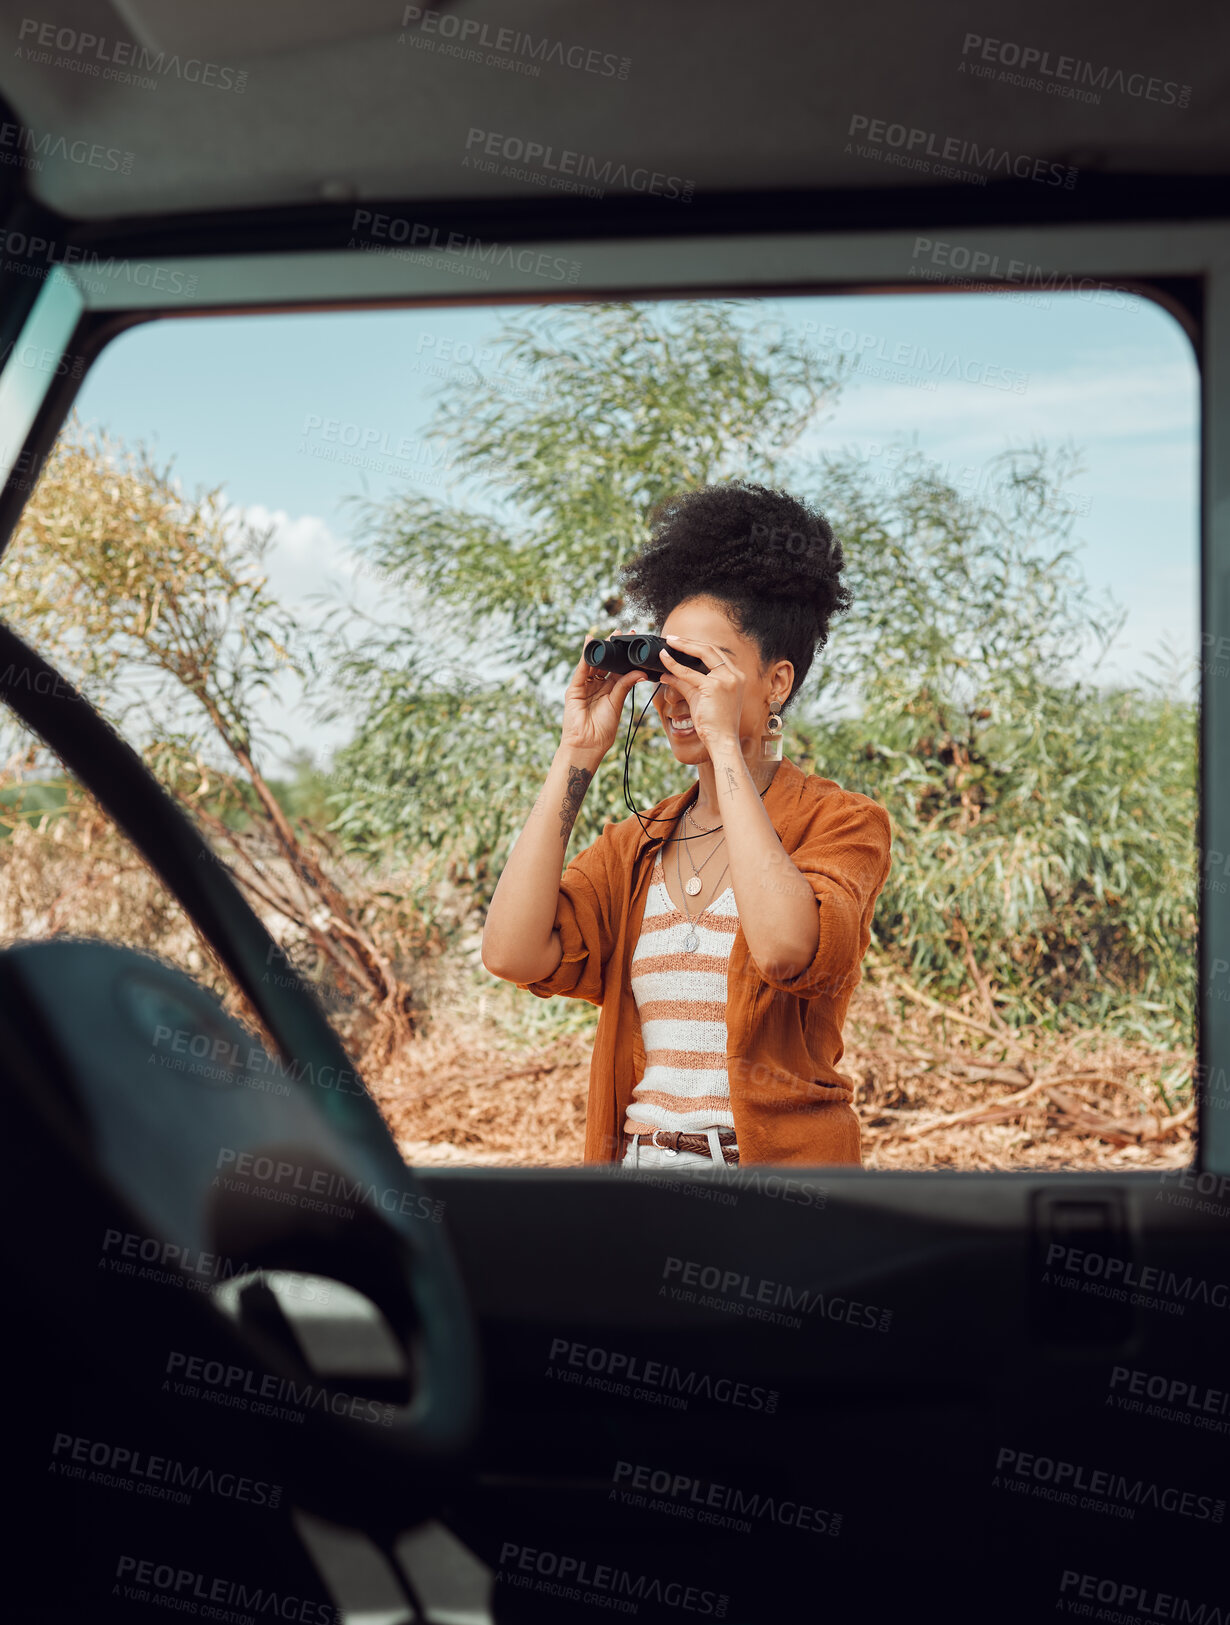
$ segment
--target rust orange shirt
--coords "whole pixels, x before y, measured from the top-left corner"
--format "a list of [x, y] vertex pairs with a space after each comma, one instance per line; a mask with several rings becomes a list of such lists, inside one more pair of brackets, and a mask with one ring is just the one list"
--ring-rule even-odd
[[[871, 799], [801, 770], [784, 757], [764, 797], [765, 810], [792, 863], [812, 884], [819, 911], [819, 945], [811, 964], [790, 980], [768, 976], [752, 961], [741, 925], [736, 931], [728, 972], [726, 1062], [740, 1163], [821, 1164], [861, 1162], [861, 1142], [851, 1080], [836, 1069], [843, 1053], [842, 1025], [870, 938], [871, 915], [890, 868], [890, 824], [885, 810]], [[680, 814], [699, 797], [699, 782], [641, 813], [651, 832], [647, 836], [636, 816], [606, 824], [599, 839], [573, 859], [562, 874], [555, 920], [564, 953], [550, 977], [517, 985], [543, 998], [556, 995], [583, 999], [601, 1008], [591, 1063], [584, 1161], [613, 1162], [622, 1158], [622, 1126], [632, 1094], [645, 1069], [645, 1053], [630, 972], [656, 856]]]

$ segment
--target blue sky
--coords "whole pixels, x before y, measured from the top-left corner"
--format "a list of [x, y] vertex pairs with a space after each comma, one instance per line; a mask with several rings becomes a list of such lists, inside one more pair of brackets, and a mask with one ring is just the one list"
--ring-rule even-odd
[[[941, 294], [760, 300], [761, 314], [793, 327], [816, 350], [863, 358], [835, 407], [804, 438], [804, 455], [851, 449], [866, 457], [872, 478], [892, 468], [893, 447], [908, 442], [943, 464], [954, 483], [975, 484], [989, 459], [1013, 444], [1074, 442], [1082, 453], [1085, 469], [1072, 486], [1080, 564], [1095, 589], [1109, 588], [1129, 613], [1109, 674], [1129, 678], [1145, 671], [1150, 650], [1194, 658], [1198, 644], [1198, 378], [1190, 344], [1174, 319], [1155, 306], [1121, 297]], [[346, 499], [359, 493], [377, 498], [413, 482], [430, 492], [465, 499], [464, 472], [443, 467], [423, 437], [436, 395], [461, 361], [486, 367], [502, 313], [471, 308], [352, 314], [172, 320], [134, 330], [117, 339], [88, 376], [77, 406], [84, 421], [171, 461], [185, 489], [223, 485], [230, 502], [277, 531], [269, 564], [272, 586], [287, 601], [300, 604], [333, 585], [378, 610], [379, 584], [355, 575], [356, 516]], [[339, 739], [288, 710], [282, 724], [296, 741], [324, 751]], [[362, 453], [375, 465], [363, 470], [337, 458]], [[512, 394], [527, 381], [505, 375]]]

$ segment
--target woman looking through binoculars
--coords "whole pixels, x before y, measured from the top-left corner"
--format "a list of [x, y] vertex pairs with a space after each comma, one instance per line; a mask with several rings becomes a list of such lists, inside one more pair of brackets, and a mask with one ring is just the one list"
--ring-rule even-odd
[[[582, 656], [566, 689], [561, 740], [546, 781], [495, 889], [484, 930], [482, 957], [487, 970], [543, 998], [558, 994], [600, 1005], [587, 1108], [585, 1160], [695, 1172], [726, 1163], [859, 1163], [862, 1154], [851, 1080], [838, 1071], [844, 1018], [870, 937], [871, 914], [890, 867], [889, 820], [878, 803], [799, 768], [782, 753], [781, 719], [827, 638], [830, 619], [849, 607], [841, 547], [822, 515], [780, 491], [736, 482], [687, 492], [652, 515], [650, 540], [620, 573], [623, 591], [661, 629], [641, 669], [606, 671]], [[637, 684], [657, 680], [652, 699], [676, 760], [695, 771], [696, 784], [614, 824], [559, 872], [586, 789], [618, 735], [624, 703]]]

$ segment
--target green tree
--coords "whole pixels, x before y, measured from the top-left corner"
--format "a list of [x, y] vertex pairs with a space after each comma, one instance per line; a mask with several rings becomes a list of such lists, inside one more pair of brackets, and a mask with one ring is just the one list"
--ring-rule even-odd
[[[1075, 673], [1103, 659], [1123, 621], [1115, 604], [1095, 602], [1076, 564], [1065, 484], [1077, 466], [1073, 451], [1035, 446], [994, 460], [973, 497], [959, 493], [915, 453], [905, 452], [878, 483], [856, 459], [828, 462], [817, 491], [846, 547], [857, 608], [833, 639], [819, 680], [820, 714], [801, 753], [820, 771], [883, 802], [894, 821], [894, 865], [875, 917], [878, 942], [920, 983], [944, 994], [968, 986], [972, 961], [993, 986], [996, 1009], [1016, 1024], [1096, 1023], [1143, 1035], [1188, 1041], [1194, 1012], [1196, 714], [1174, 677], [1145, 679], [1133, 687], [1102, 685]], [[848, 715], [824, 718], [825, 695], [856, 695]]]
[[[260, 726], [265, 703], [279, 679], [307, 679], [309, 664], [296, 655], [297, 624], [269, 593], [262, 565], [270, 537], [234, 523], [218, 490], [188, 499], [147, 454], [83, 432], [75, 420], [55, 446], [0, 570], [0, 614], [76, 681], [111, 721], [140, 745], [152, 769], [212, 838], [254, 900], [278, 917], [298, 944], [309, 946], [325, 986], [358, 992], [374, 1015], [382, 1047], [412, 1034], [411, 994], [401, 975], [394, 945], [404, 921], [391, 931], [372, 897], [356, 904], [327, 834], [287, 814], [259, 762], [272, 736]], [[29, 814], [26, 786], [11, 786], [4, 820]], [[40, 765], [37, 751], [24, 763], [26, 774]]]

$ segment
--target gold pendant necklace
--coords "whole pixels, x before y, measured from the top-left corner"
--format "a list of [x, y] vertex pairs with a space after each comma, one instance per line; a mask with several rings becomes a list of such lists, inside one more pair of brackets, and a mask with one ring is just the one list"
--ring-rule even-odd
[[[687, 910], [687, 906], [685, 901], [684, 910], [687, 925], [683, 945], [684, 949], [689, 952], [695, 952], [700, 947], [700, 940], [695, 921]], [[677, 845], [677, 877], [681, 879], [681, 867], [679, 861]], [[718, 880], [719, 885], [729, 867], [729, 862], [724, 868]]]
[[[697, 896], [702, 888], [703, 883], [700, 877], [704, 867], [723, 845], [725, 837], [724, 836], [697, 869], [689, 849], [689, 862], [693, 870], [693, 874], [683, 886], [683, 890], [690, 896]], [[691, 821], [691, 807], [685, 813], [685, 821]], [[702, 833], [714, 833], [710, 830]]]

